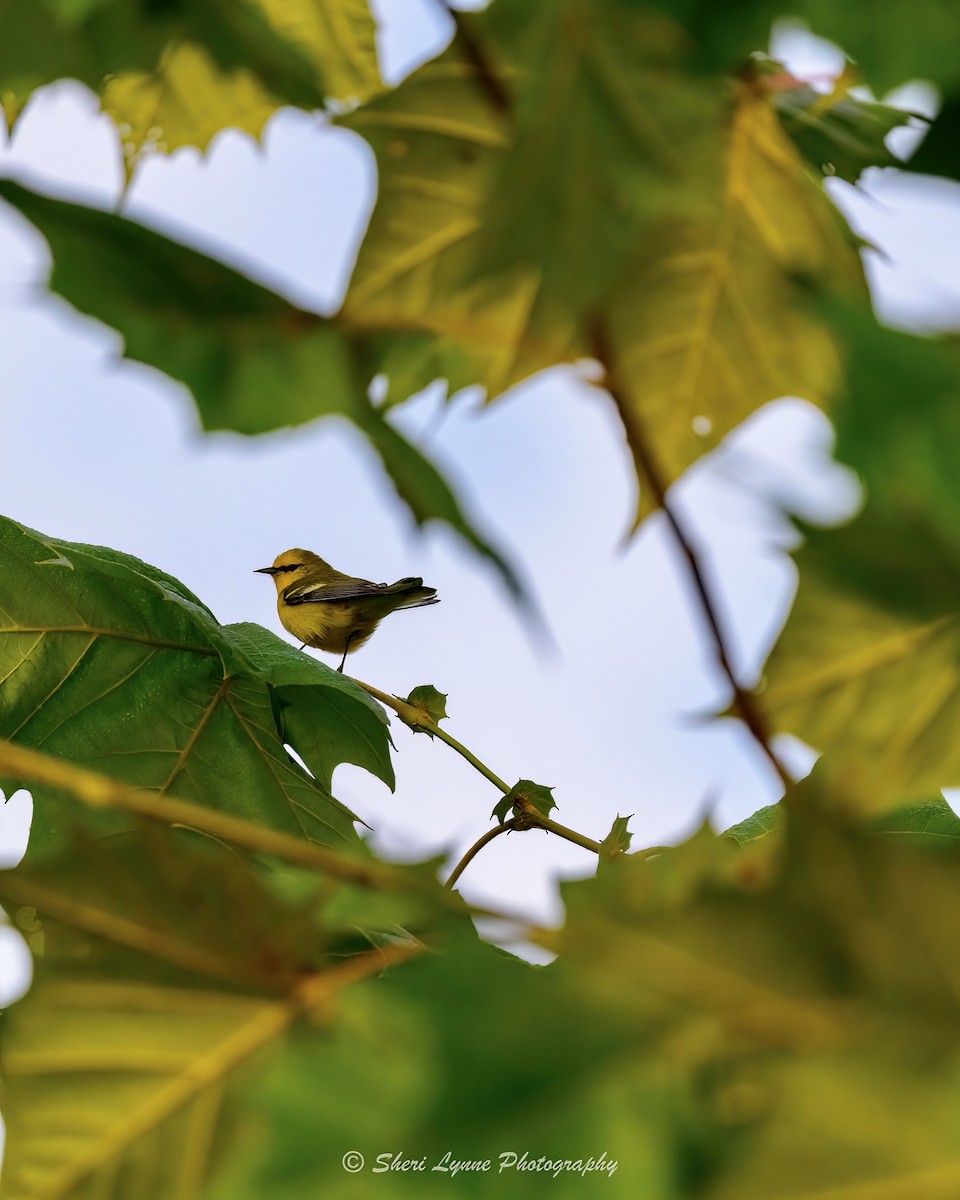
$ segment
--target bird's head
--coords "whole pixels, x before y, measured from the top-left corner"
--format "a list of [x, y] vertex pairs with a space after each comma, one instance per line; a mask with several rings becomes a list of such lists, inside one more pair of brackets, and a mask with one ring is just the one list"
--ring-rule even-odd
[[328, 564], [314, 553], [296, 547], [279, 554], [270, 567], [256, 569], [255, 573], [263, 573], [272, 576], [278, 592], [303, 578], [308, 573], [315, 574], [325, 568], [329, 570]]

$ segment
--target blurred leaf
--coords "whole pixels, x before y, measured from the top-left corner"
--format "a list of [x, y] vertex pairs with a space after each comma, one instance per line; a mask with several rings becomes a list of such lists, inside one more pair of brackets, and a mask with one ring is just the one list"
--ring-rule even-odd
[[907, 10], [896, 4], [875, 5], [866, 0], [852, 0], [839, 6], [830, 0], [793, 0], [787, 10], [776, 0], [739, 0], [735, 6], [718, 6], [707, 0], [653, 0], [653, 5], [681, 23], [697, 45], [699, 64], [706, 69], [737, 70], [752, 53], [767, 49], [771, 24], [786, 14], [808, 23], [813, 34], [833, 41], [848, 53], [863, 73], [864, 81], [880, 95], [905, 82], [920, 78], [947, 86], [960, 80], [960, 64], [951, 51], [960, 35], [960, 15], [953, 6], [936, 0], [918, 0]]
[[530, 606], [532, 601], [516, 568], [481, 532], [465, 514], [459, 501], [441, 472], [376, 409], [369, 406], [356, 410], [353, 416], [356, 424], [367, 435], [399, 497], [404, 500], [419, 526], [431, 520], [441, 520], [451, 527], [496, 568], [507, 589], [514, 599]]
[[907, 13], [896, 5], [873, 6], [866, 0], [836, 6], [828, 0], [801, 0], [793, 6], [793, 12], [807, 20], [813, 32], [834, 41], [844, 49], [862, 70], [865, 81], [879, 94], [917, 78], [927, 79], [938, 85], [948, 85], [960, 82], [960, 64], [950, 48], [960, 36], [960, 13], [951, 5], [945, 5], [936, 0], [916, 0]]
[[[128, 0], [100, 0], [80, 4], [67, 0], [8, 0], [0, 9], [0, 90], [8, 113], [16, 116], [34, 89], [62, 77], [76, 78], [98, 92], [104, 89], [104, 105], [119, 121], [129, 125], [130, 146], [136, 154], [146, 142], [203, 145], [215, 131], [202, 105], [211, 104], [218, 120], [256, 134], [269, 113], [284, 104], [320, 109], [326, 96], [362, 98], [378, 86], [373, 22], [363, 0], [197, 0], [190, 4]], [[149, 131], [160, 126], [160, 135], [150, 136]]]
[[630, 0], [596, 0], [587, 11], [577, 0], [528, 0], [521, 4], [494, 4], [472, 19], [465, 13], [459, 27], [478, 44], [509, 95], [513, 134], [493, 176], [480, 237], [482, 271], [506, 271], [522, 264], [534, 270], [545, 292], [564, 303], [570, 316], [599, 301], [622, 272], [624, 263], [652, 234], [653, 222], [702, 207], [703, 174], [711, 169], [711, 144], [719, 138], [723, 107], [721, 90], [679, 69], [688, 43], [678, 26]]
[[[685, 1137], [685, 1081], [650, 1055], [645, 1031], [601, 1019], [569, 986], [562, 972], [537, 968], [463, 935], [369, 987], [353, 990], [343, 998], [343, 1024], [326, 1039], [301, 1037], [294, 1052], [278, 1060], [256, 1094], [243, 1154], [226, 1163], [211, 1200], [292, 1200], [319, 1194], [343, 1200], [376, 1190], [392, 1200], [497, 1194], [512, 1200], [531, 1195], [531, 1180], [549, 1186], [549, 1195], [564, 1200], [593, 1195], [626, 1200], [639, 1194], [675, 1198], [672, 1156], [679, 1158]], [[370, 1179], [380, 1154], [389, 1161], [426, 1159], [423, 1171], [386, 1171]], [[597, 1162], [604, 1156], [599, 1170], [536, 1169], [537, 1160]], [[367, 1165], [353, 1181], [340, 1166], [345, 1147], [363, 1154]], [[456, 1170], [451, 1161], [490, 1162], [486, 1171]], [[526, 1153], [526, 1170], [516, 1165]]]
[[204, 1194], [209, 1173], [237, 1150], [231, 1136], [256, 1084], [256, 1063], [281, 1052], [305, 1017], [326, 1024], [337, 991], [410, 951], [403, 944], [331, 965], [325, 954], [325, 935], [310, 906], [280, 902], [236, 853], [204, 838], [155, 826], [104, 841], [78, 840], [56, 862], [0, 873], [0, 898], [13, 909], [28, 899], [42, 916], [45, 952], [36, 958], [33, 990], [4, 1016], [2, 1046], [7, 1151], [4, 1163], [3, 1194], [13, 1200], [44, 1196], [150, 1197], [159, 1200]]
[[955, 181], [960, 180], [960, 94], [955, 92], [946, 96], [937, 115], [919, 146], [907, 162], [907, 168], [920, 173], [941, 176]]
[[[187, 144], [204, 150], [215, 135], [229, 126], [259, 137], [265, 122], [289, 96], [283, 78], [267, 85], [248, 64], [225, 72], [203, 42], [177, 40], [168, 44], [154, 70], [144, 73], [113, 73], [103, 87], [102, 105], [122, 130], [127, 168], [131, 170], [142, 155], [155, 151], [169, 152]], [[373, 19], [364, 0], [252, 0], [253, 9], [269, 30], [287, 41], [313, 70], [316, 98], [306, 107], [319, 107], [317, 96], [364, 100], [380, 88]]]
[[885, 139], [892, 130], [906, 124], [914, 114], [899, 108], [854, 96], [850, 91], [851, 79], [842, 75], [830, 93], [822, 93], [783, 72], [773, 92], [774, 105], [784, 127], [801, 152], [816, 170], [855, 183], [864, 169], [873, 166], [901, 166], [902, 162], [888, 150]]
[[516, 808], [519, 816], [525, 809], [530, 808], [544, 816], [548, 816], [551, 810], [557, 807], [552, 795], [553, 788], [540, 785], [532, 781], [522, 779], [517, 782], [495, 807], [491, 815], [503, 823], [511, 809]]
[[440, 692], [431, 685], [419, 685], [414, 688], [406, 699], [406, 702], [420, 709], [432, 720], [438, 723], [442, 720], [447, 718], [446, 703], [448, 695]]
[[304, 311], [223, 264], [124, 217], [39, 195], [9, 180], [0, 181], [0, 195], [38, 227], [51, 246], [54, 262], [50, 286], [78, 309], [116, 328], [124, 338], [125, 356], [158, 368], [186, 384], [193, 394], [205, 430], [228, 428], [250, 434], [302, 423], [324, 414], [350, 412], [360, 391], [353, 375], [349, 342], [337, 323]]
[[54, 263], [50, 286], [81, 311], [115, 328], [123, 336], [125, 356], [157, 368], [189, 387], [205, 430], [229, 429], [252, 435], [334, 414], [346, 416], [369, 438], [399, 494], [420, 524], [432, 519], [444, 521], [495, 565], [514, 598], [523, 598], [526, 592], [514, 568], [468, 519], [449, 485], [429, 460], [399, 434], [368, 402], [355, 359], [354, 332], [339, 319], [327, 319], [303, 310], [223, 264], [124, 217], [39, 195], [9, 180], [0, 180], [0, 196], [36, 225], [52, 247]]
[[[298, 734], [312, 723], [302, 754], [328, 772], [335, 762], [357, 758], [356, 729], [362, 728], [374, 744], [365, 750], [362, 763], [384, 777], [388, 742], [385, 726], [370, 711], [370, 700], [329, 680], [323, 664], [306, 662], [294, 675], [271, 645], [271, 635], [242, 628], [238, 639], [169, 576], [130, 556], [46, 538], [5, 518], [0, 523], [0, 736], [109, 775], [139, 789], [171, 794], [329, 845], [357, 845], [353, 815], [292, 760], [284, 747], [285, 738], [298, 750]], [[30, 853], [47, 854], [62, 842], [65, 815], [73, 806], [47, 787], [37, 786]], [[117, 832], [131, 825], [128, 815], [98, 812], [95, 823], [102, 831]], [[278, 721], [277, 710], [287, 700], [288, 717]], [[246, 656], [251, 645], [259, 651], [258, 663]], [[271, 690], [274, 678], [282, 681], [279, 697]]]
[[794, 607], [766, 668], [761, 703], [780, 729], [788, 730], [824, 754], [822, 770], [839, 803], [873, 812], [927, 796], [960, 781], [960, 745], [953, 734], [960, 712], [956, 686], [960, 649], [957, 597], [960, 592], [960, 493], [956, 464], [960, 449], [960, 362], [953, 347], [881, 329], [867, 316], [849, 312], [834, 318], [848, 345], [848, 394], [837, 410], [837, 456], [860, 472], [868, 493], [863, 515], [843, 527], [829, 531], [809, 529], [796, 557], [801, 579]]
[[544, 367], [578, 358], [586, 351], [564, 302], [543, 294], [536, 272], [516, 268], [493, 278], [479, 278], [477, 232], [485, 218], [487, 198], [510, 133], [505, 117], [492, 109], [460, 47], [456, 46], [417, 70], [397, 87], [337, 121], [363, 136], [377, 156], [378, 197], [354, 270], [342, 313], [359, 329], [369, 330], [368, 357], [372, 372], [386, 375], [389, 401], [403, 400], [438, 378], [446, 380], [451, 391], [480, 383], [492, 396]]
[[722, 184], [703, 198], [712, 208], [701, 220], [669, 222], [642, 252], [611, 307], [607, 325], [620, 384], [621, 414], [641, 476], [641, 518], [653, 509], [653, 500], [644, 484], [642, 461], [652, 452], [667, 485], [759, 406], [781, 395], [797, 395], [824, 404], [838, 384], [839, 366], [830, 332], [810, 306], [809, 286], [847, 289], [860, 286], [861, 272], [853, 240], [817, 182], [812, 178], [781, 127], [761, 78], [737, 83], [726, 133]]

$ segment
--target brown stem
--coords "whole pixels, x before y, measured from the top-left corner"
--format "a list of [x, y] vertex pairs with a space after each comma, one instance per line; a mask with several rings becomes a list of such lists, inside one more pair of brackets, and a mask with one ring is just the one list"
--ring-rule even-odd
[[[793, 788], [795, 781], [772, 748], [764, 717], [756, 705], [752, 694], [739, 684], [732, 666], [727, 648], [728, 641], [705, 578], [699, 555], [676, 512], [667, 498], [667, 486], [653, 450], [644, 437], [640, 436], [637, 419], [632, 419], [630, 443], [638, 465], [669, 525], [686, 562], [708, 626], [718, 665], [732, 689], [734, 708], [775, 770], [787, 791]], [[593, 331], [594, 354], [605, 370], [605, 386], [622, 413], [628, 411], [628, 402], [615, 368], [614, 355], [603, 322], [597, 322]]]
[[475, 37], [464, 14], [453, 8], [444, 0], [438, 0], [439, 7], [451, 18], [455, 26], [457, 39], [466, 59], [474, 71], [481, 89], [496, 112], [506, 115], [510, 114], [512, 107], [510, 96], [479, 42]]

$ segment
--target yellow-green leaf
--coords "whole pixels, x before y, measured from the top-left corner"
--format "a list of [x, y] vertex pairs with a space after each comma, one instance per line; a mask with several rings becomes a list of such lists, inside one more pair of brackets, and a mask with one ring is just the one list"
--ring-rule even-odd
[[643, 250], [610, 309], [608, 328], [622, 391], [621, 415], [641, 473], [641, 518], [650, 511], [655, 500], [643, 486], [641, 459], [651, 452], [666, 485], [674, 481], [683, 470], [762, 404], [779, 396], [796, 395], [823, 404], [839, 382], [839, 360], [826, 325], [810, 308], [798, 275], [820, 286], [851, 286], [861, 277], [853, 239], [780, 125], [761, 79], [737, 82], [731, 101], [721, 169], [702, 218], [668, 223]]
[[818, 772], [837, 802], [873, 811], [919, 799], [960, 782], [960, 748], [955, 733], [960, 716], [960, 495], [956, 466], [960, 443], [956, 417], [960, 383], [960, 363], [952, 347], [882, 329], [867, 315], [837, 312], [833, 319], [847, 346], [847, 394], [837, 408], [838, 456], [858, 470], [867, 488], [866, 506], [856, 521], [832, 531], [809, 529], [796, 558], [801, 577], [795, 605], [765, 671], [765, 688], [759, 700], [779, 729], [789, 731], [825, 754]]
[[579, 354], [575, 322], [559, 303], [542, 295], [536, 272], [526, 268], [484, 279], [477, 271], [477, 232], [484, 218], [484, 203], [510, 132], [504, 116], [493, 111], [475, 80], [473, 69], [456, 47], [418, 70], [400, 86], [339, 121], [363, 136], [376, 153], [379, 176], [378, 198], [342, 311], [353, 327], [368, 331], [371, 368], [387, 374], [390, 400], [401, 400], [440, 377], [453, 389], [480, 383], [493, 395], [535, 371]]
[[[228, 126], [258, 137], [267, 120], [286, 99], [273, 90], [249, 67], [224, 68], [201, 42], [179, 41], [168, 44], [155, 68], [148, 72], [124, 72], [110, 77], [103, 86], [102, 105], [121, 130], [126, 165], [130, 171], [144, 154], [172, 151], [186, 144], [204, 150], [215, 135]], [[315, 68], [318, 93], [342, 100], [364, 100], [379, 88], [374, 22], [364, 0], [255, 0], [263, 18], [277, 34], [294, 45]]]

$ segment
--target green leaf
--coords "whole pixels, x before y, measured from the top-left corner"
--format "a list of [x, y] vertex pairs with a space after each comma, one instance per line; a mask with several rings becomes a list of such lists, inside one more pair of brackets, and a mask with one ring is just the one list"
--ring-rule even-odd
[[[960, 33], [960, 17], [954, 7], [936, 0], [918, 0], [906, 12], [899, 4], [871, 5], [868, 0], [853, 0], [840, 6], [828, 0], [793, 0], [788, 13], [807, 22], [813, 34], [837, 43], [851, 57], [863, 73], [863, 79], [878, 95], [911, 80], [922, 78], [947, 87], [960, 80], [960, 66], [951, 51]], [[735, 8], [715, 6], [708, 0], [654, 0], [655, 6], [679, 21], [698, 46], [700, 67], [735, 72], [752, 53], [766, 49], [772, 23], [787, 11], [777, 0], [741, 0]]]
[[960, 181], [960, 94], [952, 93], [945, 97], [940, 110], [916, 151], [909, 159], [906, 165], [908, 169], [920, 173], [940, 176]]
[[[295, 685], [276, 658], [263, 661], [271, 635], [226, 629], [175, 580], [134, 558], [111, 551], [49, 539], [7, 519], [0, 519], [0, 736], [109, 775], [139, 789], [176, 796], [329, 845], [357, 846], [353, 815], [290, 758], [283, 744], [288, 739], [296, 750], [307, 720], [317, 722], [302, 743], [303, 756], [329, 772], [334, 761], [351, 761], [357, 752], [354, 723], [340, 751], [344, 728], [343, 706], [329, 701], [331, 688], [320, 669], [302, 668]], [[30, 853], [47, 854], [61, 843], [65, 817], [74, 807], [47, 787], [36, 787]], [[367, 706], [353, 694], [349, 718], [381, 743], [366, 750], [364, 764], [385, 775], [387, 732]], [[129, 828], [128, 816], [98, 812], [95, 825], [105, 833]], [[276, 715], [289, 687], [296, 720], [291, 723]], [[259, 664], [246, 656], [252, 643], [260, 649]], [[279, 698], [272, 693], [272, 678], [282, 679]]]
[[[932, 849], [948, 844], [960, 836], [960, 820], [942, 796], [915, 804], [911, 804], [887, 811], [870, 821], [866, 828], [885, 835], [894, 835], [911, 843], [928, 846]], [[734, 840], [741, 846], [753, 845], [770, 835], [783, 835], [783, 810], [781, 802], [761, 809], [749, 817], [726, 830], [722, 836]], [[822, 773], [822, 766], [814, 769], [814, 776], [818, 779]]]
[[557, 807], [552, 795], [553, 789], [524, 779], [518, 781], [493, 809], [492, 815], [502, 822], [507, 819], [507, 815], [513, 808], [520, 816], [523, 812], [531, 809], [543, 816], [548, 816], [551, 809]]
[[588, 13], [577, 0], [528, 0], [521, 4], [494, 4], [472, 20], [465, 13], [459, 27], [479, 46], [508, 96], [514, 134], [492, 181], [480, 237], [480, 268], [485, 272], [506, 271], [520, 264], [534, 270], [545, 292], [564, 304], [571, 317], [599, 302], [622, 271], [624, 264], [651, 235], [653, 223], [699, 207], [707, 138], [717, 136], [723, 106], [722, 91], [679, 69], [687, 42], [677, 25], [628, 0], [595, 0]]
[[105, 107], [131, 128], [126, 132], [134, 156], [148, 143], [204, 145], [213, 131], [203, 105], [212, 104], [216, 120], [257, 134], [265, 118], [283, 104], [322, 108], [326, 96], [361, 98], [378, 86], [373, 20], [363, 0], [197, 0], [189, 5], [148, 3], [144, 0], [102, 0], [78, 4], [65, 0], [9, 0], [0, 10], [0, 93], [15, 116], [34, 89], [61, 77], [72, 77], [103, 93]]
[[438, 723], [448, 716], [446, 709], [447, 694], [441, 693], [431, 685], [417, 685], [406, 698], [406, 702], [421, 710], [431, 720]]
[[937, 797], [922, 803], [902, 807], [882, 814], [871, 826], [879, 832], [892, 835], [935, 849], [942, 846], [950, 846], [960, 835], [960, 819], [943, 797]]
[[893, 129], [905, 125], [914, 114], [889, 105], [863, 99], [850, 93], [850, 79], [841, 76], [832, 92], [825, 95], [799, 80], [793, 80], [792, 86], [778, 86], [773, 93], [774, 105], [785, 129], [801, 152], [816, 170], [855, 183], [865, 168], [873, 166], [902, 166], [902, 162], [888, 150], [885, 139]]
[[714, 185], [703, 193], [703, 217], [667, 223], [652, 244], [645, 245], [612, 303], [607, 321], [617, 378], [621, 414], [641, 479], [640, 518], [656, 505], [645, 484], [643, 463], [652, 455], [666, 486], [763, 403], [783, 395], [799, 395], [825, 405], [839, 383], [839, 364], [831, 333], [810, 303], [810, 289], [845, 290], [861, 287], [861, 269], [852, 236], [782, 129], [761, 75], [737, 82], [723, 143], [723, 160]]
[[333, 770], [344, 761], [367, 769], [394, 790], [395, 778], [389, 747], [388, 718], [383, 708], [348, 677], [296, 649], [259, 625], [244, 623], [226, 627], [233, 642], [255, 666], [279, 702], [283, 740], [293, 746], [322, 787], [331, 788]]
[[779, 803], [763, 807], [748, 817], [724, 831], [723, 837], [730, 838], [742, 846], [767, 836], [780, 828], [781, 807]]
[[767, 665], [760, 702], [776, 724], [824, 753], [822, 771], [838, 802], [871, 812], [923, 798], [960, 781], [960, 749], [953, 733], [960, 711], [955, 684], [960, 645], [957, 597], [960, 591], [960, 496], [956, 468], [960, 437], [956, 416], [960, 384], [960, 365], [954, 347], [882, 329], [867, 316], [852, 312], [835, 314], [848, 346], [848, 395], [837, 411], [837, 456], [857, 469], [868, 489], [865, 510], [855, 521], [833, 531], [806, 529], [806, 541], [796, 555], [801, 580], [793, 610]]
[[[217, 133], [230, 126], [259, 137], [266, 120], [285, 102], [291, 102], [289, 81], [279, 70], [265, 80], [248, 54], [240, 56], [240, 65], [225, 71], [204, 40], [180, 41], [170, 42], [152, 71], [112, 74], [103, 85], [102, 105], [122, 130], [127, 168], [132, 170], [141, 156], [155, 151], [170, 152], [186, 144], [204, 150]], [[314, 90], [295, 101], [306, 107], [317, 107], [319, 96], [362, 101], [380, 88], [374, 21], [364, 0], [253, 0], [250, 13], [274, 35], [284, 39], [303, 61], [307, 81]], [[210, 34], [223, 32], [219, 22]]]
[[601, 845], [603, 853], [599, 862], [603, 863], [604, 859], [612, 859], [629, 851], [632, 838], [632, 834], [628, 830], [628, 823], [632, 816], [622, 817], [618, 815], [615, 819], [610, 831], [602, 841]]
[[158, 368], [187, 385], [194, 397], [205, 429], [232, 429], [249, 435], [305, 422], [323, 414], [351, 412], [360, 389], [352, 373], [350, 344], [337, 323], [299, 309], [229, 267], [124, 217], [39, 195], [11, 181], [0, 181], [0, 196], [36, 225], [50, 244], [54, 260], [50, 286], [81, 311], [115, 327], [124, 338], [125, 356]]

